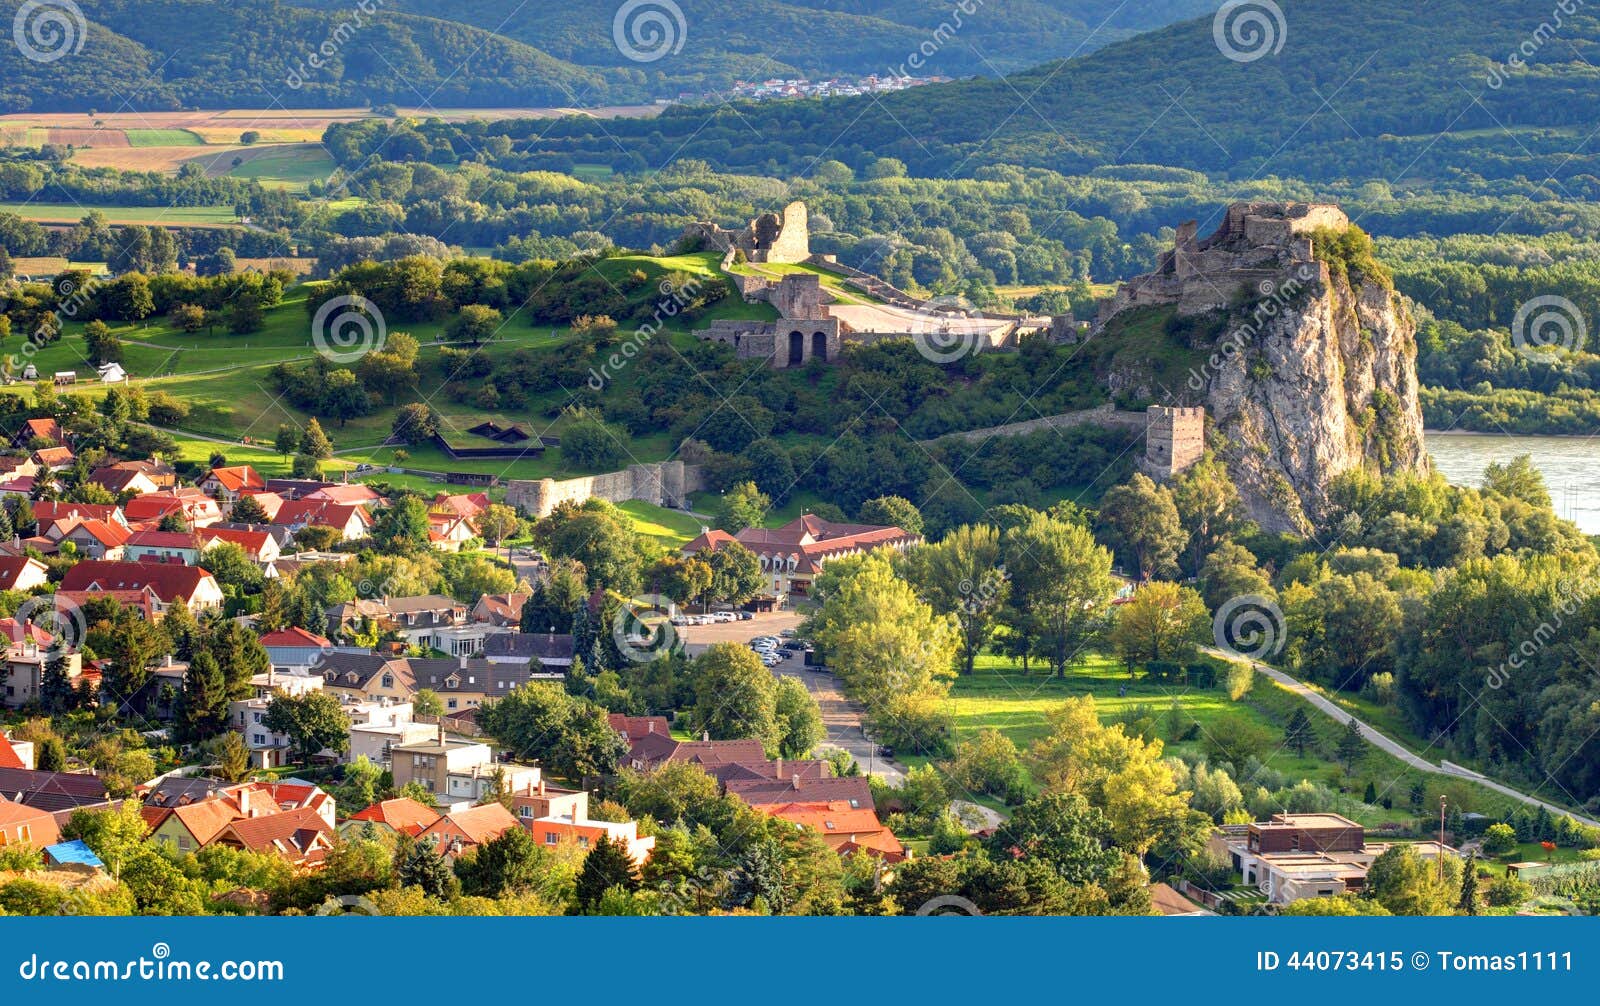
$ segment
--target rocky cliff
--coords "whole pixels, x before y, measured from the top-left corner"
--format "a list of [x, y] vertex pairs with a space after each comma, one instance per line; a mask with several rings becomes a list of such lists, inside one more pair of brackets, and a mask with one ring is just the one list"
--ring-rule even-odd
[[1306, 530], [1323, 515], [1329, 483], [1342, 472], [1365, 467], [1385, 472], [1426, 467], [1416, 369], [1415, 326], [1383, 269], [1372, 259], [1370, 242], [1335, 206], [1303, 204], [1239, 204], [1231, 207], [1217, 233], [1199, 240], [1193, 224], [1180, 228], [1175, 249], [1164, 256], [1157, 272], [1127, 283], [1105, 315], [1107, 322], [1124, 312], [1163, 310], [1172, 313], [1174, 330], [1188, 334], [1191, 349], [1202, 358], [1183, 388], [1170, 390], [1184, 404], [1205, 405], [1211, 421], [1213, 446], [1226, 462], [1253, 517], [1270, 530]]

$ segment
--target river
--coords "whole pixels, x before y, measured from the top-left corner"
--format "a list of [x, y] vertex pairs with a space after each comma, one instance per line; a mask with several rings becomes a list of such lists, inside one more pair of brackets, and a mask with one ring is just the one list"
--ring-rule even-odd
[[1587, 534], [1600, 534], [1600, 442], [1586, 437], [1520, 436], [1430, 432], [1426, 434], [1426, 446], [1440, 472], [1453, 484], [1472, 487], [1479, 486], [1484, 468], [1491, 462], [1502, 462], [1526, 453], [1543, 475], [1557, 514], [1573, 521]]

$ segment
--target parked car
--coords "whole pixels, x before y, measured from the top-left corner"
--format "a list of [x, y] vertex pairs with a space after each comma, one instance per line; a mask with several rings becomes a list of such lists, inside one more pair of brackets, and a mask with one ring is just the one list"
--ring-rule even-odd
[[754, 619], [754, 614], [748, 611], [741, 611], [737, 613], [738, 620], [748, 621]]

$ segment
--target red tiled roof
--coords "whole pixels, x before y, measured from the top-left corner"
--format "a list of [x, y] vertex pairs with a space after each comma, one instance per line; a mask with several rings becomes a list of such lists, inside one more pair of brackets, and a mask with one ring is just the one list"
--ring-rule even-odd
[[0, 558], [0, 590], [9, 590], [13, 588], [24, 571], [33, 566], [38, 566], [42, 568], [43, 564], [27, 556], [9, 556]]
[[201, 585], [212, 578], [210, 573], [201, 567], [166, 563], [119, 562], [99, 560], [83, 560], [67, 570], [60, 587], [67, 591], [94, 590], [109, 591], [139, 590], [149, 586], [165, 604], [180, 600], [187, 603]]
[[26, 769], [27, 767], [16, 753], [9, 739], [0, 734], [0, 768]]
[[34, 453], [34, 457], [43, 465], [48, 467], [52, 466], [69, 464], [75, 460], [75, 456], [69, 447], [52, 447], [38, 450]]
[[[0, 643], [8, 642], [14, 644], [31, 641], [39, 645], [49, 645], [54, 639], [53, 635], [32, 622], [18, 623], [13, 617], [0, 618]], [[0, 757], [0, 767], [5, 764], [3, 757]]]
[[227, 491], [236, 493], [248, 489], [265, 490], [265, 481], [250, 465], [213, 468], [209, 476], [216, 481]]
[[286, 812], [233, 821], [224, 828], [219, 838], [232, 837], [247, 849], [259, 852], [272, 851], [296, 861], [314, 857], [316, 836], [329, 834], [332, 830], [324, 819], [312, 808], [301, 808]]
[[438, 835], [448, 840], [454, 838], [473, 845], [481, 844], [492, 840], [507, 830], [519, 826], [519, 820], [500, 803], [490, 803], [445, 815], [424, 830], [423, 835]]
[[246, 496], [250, 496], [260, 504], [267, 517], [268, 521], [272, 521], [276, 516], [286, 501], [281, 495], [275, 492], [247, 492], [240, 494]]
[[350, 820], [382, 824], [415, 837], [439, 820], [441, 816], [438, 811], [408, 798], [397, 798], [375, 803], [352, 816]]
[[96, 520], [114, 523], [120, 508], [113, 504], [97, 504], [48, 501], [40, 501], [32, 504], [32, 511], [36, 520], [43, 526], [54, 521], [75, 516], [82, 520]]
[[325, 648], [332, 645], [329, 640], [296, 626], [292, 626], [262, 636], [260, 640], [263, 646], [291, 647], [318, 647]]
[[103, 545], [113, 548], [127, 544], [134, 532], [118, 523], [92, 519], [74, 521], [69, 518], [67, 523], [63, 525], [63, 536], [69, 535], [81, 527], [92, 537]]
[[202, 515], [220, 514], [215, 501], [196, 490], [187, 490], [191, 495], [182, 495], [169, 491], [147, 494], [133, 498], [124, 507], [125, 516], [131, 521], [158, 520], [172, 513], [187, 515], [191, 513]]
[[50, 812], [5, 799], [0, 796], [0, 833], [6, 832], [20, 825], [27, 825], [30, 830], [30, 846], [37, 849], [56, 843], [60, 836], [59, 826]]
[[53, 418], [44, 418], [42, 419], [31, 419], [25, 422], [22, 431], [28, 439], [41, 438], [59, 442], [62, 438], [62, 431], [58, 422]]
[[346, 485], [327, 485], [304, 495], [301, 499], [345, 504], [372, 503], [382, 499], [380, 494], [368, 486], [360, 484], [350, 484]]
[[196, 534], [207, 547], [218, 541], [239, 545], [248, 554], [259, 555], [271, 539], [271, 535], [265, 531], [250, 531], [239, 529], [211, 527], [203, 529]]
[[160, 600], [160, 596], [148, 587], [140, 590], [58, 590], [55, 594], [58, 604], [68, 602], [81, 608], [91, 601], [98, 599], [109, 599], [117, 602], [124, 607], [137, 609], [148, 620], [152, 617]]
[[286, 501], [272, 518], [272, 523], [279, 525], [310, 525], [342, 528], [346, 526], [353, 515], [358, 516], [363, 526], [371, 526], [372, 520], [365, 507], [359, 504], [343, 504], [323, 500], [304, 499]]
[[133, 533], [128, 539], [127, 544], [134, 547], [181, 549], [199, 549], [199, 543], [195, 535], [189, 532], [172, 532], [156, 530], [142, 530]]

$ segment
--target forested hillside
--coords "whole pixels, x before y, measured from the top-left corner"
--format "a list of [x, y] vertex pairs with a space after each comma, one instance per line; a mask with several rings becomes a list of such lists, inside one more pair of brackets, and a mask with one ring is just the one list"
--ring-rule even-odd
[[[1276, 37], [1282, 48], [1242, 62], [1220, 53], [1209, 17], [1153, 31], [1073, 60], [1048, 63], [1007, 78], [966, 80], [883, 97], [718, 110], [680, 109], [623, 136], [653, 165], [673, 152], [729, 167], [754, 166], [773, 160], [798, 170], [820, 154], [853, 163], [868, 155], [894, 156], [920, 174], [970, 173], [983, 164], [1015, 163], [1075, 172], [1113, 163], [1157, 163], [1250, 177], [1266, 172], [1315, 180], [1352, 177], [1425, 178], [1461, 171], [1493, 178], [1578, 179], [1597, 173], [1593, 153], [1582, 144], [1594, 125], [1600, 82], [1595, 66], [1600, 20], [1581, 11], [1551, 35], [1540, 31], [1552, 11], [1548, 0], [1504, 0], [1490, 22], [1477, 2], [1450, 0], [1427, 4], [1388, 0], [1353, 5], [1337, 0], [1290, 0]], [[547, 146], [581, 156], [610, 140], [576, 121], [548, 135]], [[1543, 39], [1523, 70], [1495, 69], [1538, 31]]]

